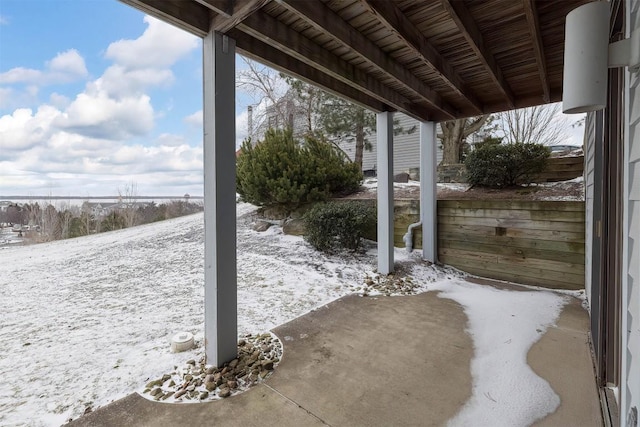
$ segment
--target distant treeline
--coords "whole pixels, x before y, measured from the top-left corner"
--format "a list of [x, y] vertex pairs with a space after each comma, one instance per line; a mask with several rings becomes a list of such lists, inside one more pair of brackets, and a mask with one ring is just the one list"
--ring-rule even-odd
[[153, 202], [140, 202], [132, 200], [122, 201], [115, 203], [95, 203], [85, 202], [80, 206], [61, 206], [57, 208], [49, 203], [42, 206], [37, 202], [20, 204], [14, 203], [4, 206], [0, 210], [0, 226], [8, 226], [18, 229], [22, 229], [25, 239], [32, 242], [43, 242], [71, 238], [108, 231], [116, 230], [178, 217], [203, 211], [203, 203], [178, 200], [160, 204]]

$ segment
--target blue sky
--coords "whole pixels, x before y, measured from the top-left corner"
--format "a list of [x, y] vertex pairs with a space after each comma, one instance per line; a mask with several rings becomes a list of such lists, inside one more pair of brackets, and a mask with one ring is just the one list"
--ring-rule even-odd
[[[144, 14], [115, 0], [0, 0], [0, 195], [24, 195], [89, 196], [112, 195], [134, 182], [140, 195], [202, 195], [202, 107], [201, 40]], [[246, 135], [246, 96], [238, 94], [238, 139]]]

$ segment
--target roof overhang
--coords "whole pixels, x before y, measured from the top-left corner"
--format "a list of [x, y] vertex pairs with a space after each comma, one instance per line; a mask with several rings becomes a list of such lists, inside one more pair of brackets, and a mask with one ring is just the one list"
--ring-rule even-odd
[[349, 99], [374, 111], [401, 111], [421, 120], [440, 121], [560, 101], [562, 93], [565, 16], [573, 9], [592, 0], [440, 0], [434, 1], [392, 0], [122, 0], [120, 1], [203, 38], [212, 29], [234, 38], [239, 53]]

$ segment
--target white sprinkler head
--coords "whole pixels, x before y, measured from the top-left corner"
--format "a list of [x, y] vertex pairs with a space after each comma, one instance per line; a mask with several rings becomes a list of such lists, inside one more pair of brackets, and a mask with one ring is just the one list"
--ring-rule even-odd
[[194, 345], [194, 337], [192, 333], [186, 332], [181, 332], [175, 335], [174, 335], [171, 341], [171, 352], [182, 352], [191, 349]]

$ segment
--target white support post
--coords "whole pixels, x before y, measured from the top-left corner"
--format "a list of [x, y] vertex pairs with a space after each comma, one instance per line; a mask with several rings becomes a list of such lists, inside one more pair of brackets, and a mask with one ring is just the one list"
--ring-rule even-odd
[[393, 272], [394, 268], [394, 205], [393, 182], [393, 113], [389, 112], [377, 113], [377, 178], [378, 182], [377, 193], [377, 229], [378, 251], [378, 273], [385, 274]]
[[235, 41], [222, 34], [210, 31], [203, 41], [204, 138], [205, 262], [204, 276], [205, 282], [205, 353], [208, 364], [218, 366], [237, 357], [237, 285], [236, 260], [235, 143]]
[[437, 163], [436, 140], [436, 122], [420, 122], [420, 207], [422, 226], [422, 237], [423, 259], [435, 263], [437, 260], [437, 181], [436, 167]]

